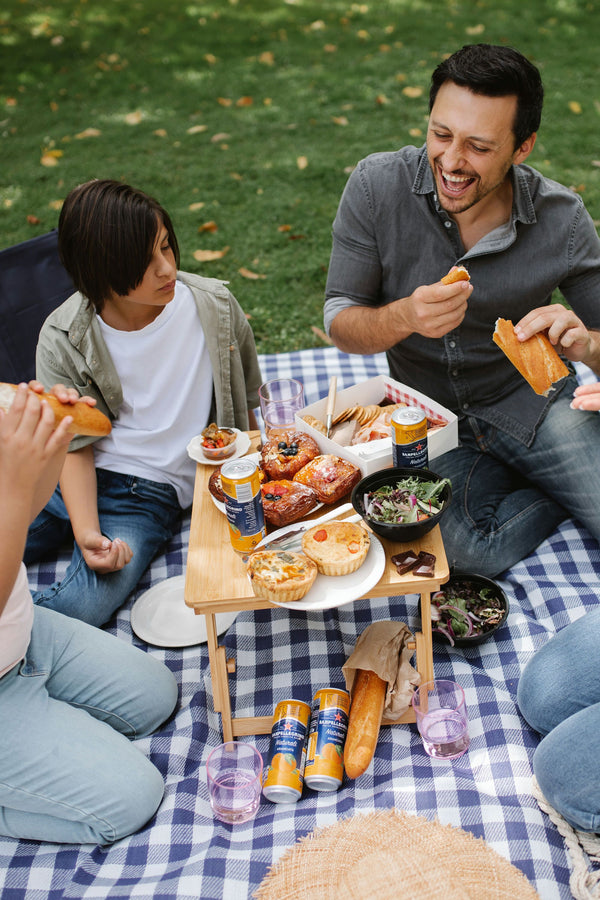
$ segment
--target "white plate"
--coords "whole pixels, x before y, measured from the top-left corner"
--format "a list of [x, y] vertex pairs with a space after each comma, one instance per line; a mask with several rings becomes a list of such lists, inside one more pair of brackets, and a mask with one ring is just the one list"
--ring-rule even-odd
[[[141, 640], [156, 646], [168, 648], [191, 646], [206, 642], [207, 638], [205, 619], [205, 615], [196, 615], [193, 609], [185, 605], [184, 596], [185, 575], [181, 575], [169, 578], [155, 585], [142, 594], [135, 602], [131, 611], [131, 625], [134, 632]], [[240, 610], [215, 615], [217, 634], [221, 635], [229, 628]]]
[[202, 449], [202, 435], [198, 435], [192, 438], [186, 448], [189, 456], [197, 462], [207, 465], [218, 466], [226, 462], [237, 459], [245, 454], [250, 446], [250, 439], [247, 433], [235, 428], [230, 429], [237, 433], [237, 442], [236, 451], [230, 456], [220, 460], [215, 460], [207, 458]]
[[[270, 601], [275, 605], [294, 611], [324, 610], [341, 606], [361, 598], [378, 583], [384, 571], [386, 562], [385, 551], [377, 536], [370, 533], [370, 546], [364, 563], [356, 572], [343, 576], [327, 576], [319, 574], [307, 594], [299, 601], [277, 603]], [[299, 523], [295, 523], [271, 534], [265, 540], [265, 545], [274, 538], [298, 527]]]

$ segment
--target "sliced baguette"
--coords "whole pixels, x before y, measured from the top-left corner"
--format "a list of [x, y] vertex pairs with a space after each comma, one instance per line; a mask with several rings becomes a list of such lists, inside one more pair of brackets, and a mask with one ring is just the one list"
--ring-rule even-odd
[[545, 334], [539, 333], [534, 335], [526, 341], [519, 341], [515, 333], [512, 321], [500, 318], [496, 322], [493, 340], [538, 395], [547, 396], [550, 391], [554, 389], [553, 384], [569, 374], [569, 370], [561, 359]]
[[[109, 418], [97, 409], [83, 402], [78, 402], [74, 404], [63, 404], [52, 394], [48, 393], [36, 394], [39, 398], [47, 401], [54, 412], [56, 425], [67, 416], [73, 416], [73, 421], [67, 430], [73, 434], [95, 436], [105, 436], [110, 433], [112, 426]], [[0, 409], [8, 411], [12, 405], [17, 389], [17, 385], [8, 383], [0, 383]]]

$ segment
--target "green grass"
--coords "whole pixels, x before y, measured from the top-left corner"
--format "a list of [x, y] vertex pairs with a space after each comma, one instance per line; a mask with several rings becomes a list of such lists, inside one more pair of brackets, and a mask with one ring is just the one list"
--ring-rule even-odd
[[[330, 249], [330, 226], [350, 168], [366, 153], [424, 141], [429, 77], [437, 61], [463, 44], [480, 40], [515, 45], [542, 69], [547, 96], [541, 132], [530, 161], [546, 175], [580, 190], [594, 219], [600, 221], [600, 65], [596, 39], [600, 32], [600, 2], [521, 0], [373, 0], [369, 3], [301, 0], [216, 0], [206, 3], [181, 0], [54, 0], [0, 0], [0, 246], [5, 247], [55, 228], [60, 204], [71, 187], [94, 176], [123, 179], [155, 195], [172, 215], [182, 251], [182, 268], [227, 280], [250, 318], [260, 352], [278, 352], [321, 344], [311, 326], [322, 327], [322, 303]], [[201, 263], [193, 257], [195, 250], [225, 250], [223, 258]], [[41, 164], [46, 151], [56, 154], [53, 167]], [[217, 231], [198, 231], [204, 223], [216, 222]], [[402, 93], [406, 87], [422, 89], [417, 97]], [[264, 277], [244, 278], [240, 268]], [[89, 128], [99, 133], [81, 138]]]

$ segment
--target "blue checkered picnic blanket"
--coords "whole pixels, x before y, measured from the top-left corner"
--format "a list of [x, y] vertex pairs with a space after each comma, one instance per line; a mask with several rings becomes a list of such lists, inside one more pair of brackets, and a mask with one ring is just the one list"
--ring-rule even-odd
[[[110, 625], [108, 630], [166, 662], [180, 683], [180, 702], [175, 717], [154, 736], [137, 742], [165, 776], [165, 798], [154, 819], [142, 831], [105, 849], [0, 839], [0, 894], [4, 900], [66, 900], [70, 898], [168, 898], [213, 900], [250, 898], [267, 872], [287, 848], [315, 829], [351, 815], [394, 807], [469, 830], [522, 870], [545, 900], [569, 898], [570, 863], [560, 834], [539, 809], [531, 790], [531, 758], [539, 739], [522, 720], [515, 702], [518, 678], [530, 656], [554, 633], [598, 604], [600, 551], [597, 543], [573, 521], [565, 522], [536, 552], [505, 573], [500, 582], [512, 604], [508, 621], [496, 638], [467, 651], [434, 644], [435, 675], [456, 680], [464, 686], [469, 713], [471, 744], [467, 754], [453, 762], [430, 759], [425, 753], [414, 724], [382, 728], [373, 765], [358, 781], [345, 781], [338, 793], [316, 793], [306, 789], [298, 804], [274, 805], [263, 799], [255, 821], [240, 826], [227, 826], [212, 818], [204, 766], [210, 750], [221, 742], [220, 717], [214, 712], [206, 645], [168, 651], [147, 645], [131, 633], [130, 612], [134, 600], [151, 585], [184, 572], [189, 534], [189, 517], [178, 535], [146, 573], [136, 592]], [[234, 716], [269, 716], [278, 700], [292, 696], [309, 702], [317, 688], [331, 685], [343, 687], [341, 668], [363, 629], [374, 620], [401, 619], [415, 631], [419, 623], [416, 595], [360, 601], [325, 612], [307, 613], [280, 608], [240, 613], [224, 638], [228, 655], [236, 656], [237, 674], [230, 680]], [[304, 382], [307, 404], [327, 394], [329, 375], [336, 374], [339, 389], [387, 371], [385, 356], [355, 357], [327, 348], [260, 358], [264, 377], [293, 376]], [[59, 576], [68, 563], [66, 554], [56, 564], [30, 568], [30, 585]], [[268, 735], [247, 738], [266, 756]]]

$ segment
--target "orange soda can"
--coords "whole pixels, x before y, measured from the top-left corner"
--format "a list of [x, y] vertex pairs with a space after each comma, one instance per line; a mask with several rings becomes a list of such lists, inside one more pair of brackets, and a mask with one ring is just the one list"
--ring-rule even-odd
[[394, 467], [411, 467], [426, 468], [428, 464], [427, 417], [423, 411], [415, 407], [407, 407], [395, 410], [391, 418], [391, 424], [393, 463]]
[[240, 459], [227, 462], [222, 465], [220, 475], [222, 488], [225, 498], [225, 509], [228, 522], [232, 546], [239, 554], [246, 554], [252, 551], [256, 545], [266, 537], [260, 478], [257, 464], [253, 460]]
[[305, 784], [315, 791], [336, 791], [342, 783], [344, 770], [343, 761], [343, 753], [348, 727], [348, 718], [350, 706], [350, 696], [346, 691], [333, 688], [326, 688], [317, 691], [313, 700], [305, 774]]
[[275, 706], [268, 756], [268, 761], [263, 773], [263, 796], [272, 802], [279, 803], [295, 802], [301, 797], [304, 780], [304, 771], [306, 756], [306, 745], [311, 712], [310, 704], [301, 701], [290, 699], [281, 701]]

